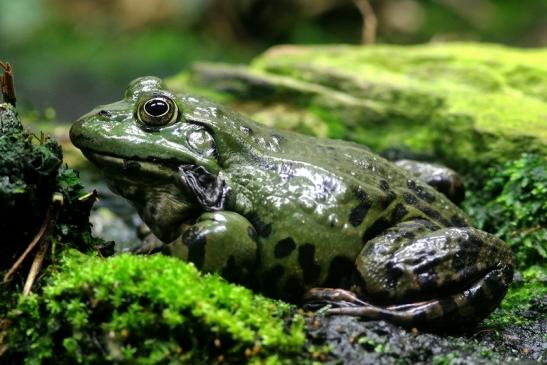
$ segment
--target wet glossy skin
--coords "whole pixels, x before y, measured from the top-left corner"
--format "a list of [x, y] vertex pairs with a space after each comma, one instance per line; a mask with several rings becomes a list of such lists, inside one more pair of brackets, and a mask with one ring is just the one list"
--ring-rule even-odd
[[[288, 132], [277, 131], [258, 124], [224, 107], [193, 96], [172, 94], [159, 79], [149, 77], [135, 80], [130, 85], [122, 101], [98, 107], [83, 117], [71, 128], [71, 139], [105, 174], [113, 190], [130, 200], [155, 234], [167, 244], [163, 250], [196, 264], [201, 270], [219, 272], [230, 280], [244, 284], [271, 296], [299, 303], [305, 300], [311, 307], [330, 302], [335, 308], [330, 311], [385, 319], [405, 325], [441, 327], [476, 321], [489, 313], [503, 297], [512, 275], [512, 256], [506, 245], [496, 237], [470, 227], [464, 214], [449, 199], [408, 171], [385, 160], [359, 145], [341, 141], [323, 140]], [[179, 110], [155, 120], [146, 111], [157, 112], [150, 99], [173, 100], [170, 111]], [[320, 287], [348, 290], [315, 289]]]

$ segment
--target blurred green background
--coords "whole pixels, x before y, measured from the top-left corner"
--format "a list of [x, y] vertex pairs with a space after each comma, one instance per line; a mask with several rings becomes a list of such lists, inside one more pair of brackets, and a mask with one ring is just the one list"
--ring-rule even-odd
[[[42, 111], [51, 106], [57, 112], [56, 119], [70, 122], [96, 105], [119, 98], [130, 79], [143, 75], [169, 76], [182, 70], [197, 60], [245, 62], [273, 44], [361, 43], [362, 16], [352, 0], [77, 0], [0, 0], [0, 59], [8, 61], [15, 67], [17, 93], [20, 108], [24, 111], [31, 109]], [[431, 0], [427, 1], [405, 0], [370, 0], [378, 21], [376, 42], [406, 44], [460, 40], [495, 42], [524, 47], [543, 46], [547, 44], [547, 0]]]

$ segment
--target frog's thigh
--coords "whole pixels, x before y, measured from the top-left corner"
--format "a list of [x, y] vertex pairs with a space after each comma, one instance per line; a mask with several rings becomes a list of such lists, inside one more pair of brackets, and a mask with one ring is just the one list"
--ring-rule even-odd
[[392, 319], [397, 322], [417, 325], [439, 319], [443, 319], [443, 325], [460, 321], [474, 321], [487, 315], [502, 299], [512, 278], [512, 253], [506, 244], [495, 236], [471, 227], [438, 229], [435, 225], [424, 220], [418, 220], [402, 223], [388, 230], [381, 236], [367, 242], [356, 261], [357, 276], [361, 279], [356, 291], [364, 301], [377, 304], [385, 309], [384, 319]]
[[245, 217], [233, 212], [220, 211], [201, 214], [195, 224], [187, 228], [180, 239], [168, 245], [164, 251], [172, 255], [193, 263], [199, 269], [204, 272], [217, 272], [227, 279], [234, 282], [243, 283], [248, 279], [254, 267], [257, 252], [256, 233], [252, 225]]
[[397, 166], [406, 170], [415, 176], [421, 179], [449, 198], [454, 203], [458, 204], [463, 200], [465, 193], [463, 182], [459, 175], [453, 170], [444, 166], [419, 161], [409, 160], [399, 160], [394, 162]]

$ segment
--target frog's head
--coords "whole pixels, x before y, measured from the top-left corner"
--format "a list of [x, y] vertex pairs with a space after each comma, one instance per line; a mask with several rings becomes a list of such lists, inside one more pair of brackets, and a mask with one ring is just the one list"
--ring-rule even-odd
[[222, 179], [222, 171], [236, 151], [244, 153], [253, 148], [249, 142], [247, 126], [250, 121], [213, 103], [189, 95], [173, 94], [160, 79], [153, 77], [144, 77], [135, 80], [129, 85], [122, 100], [112, 104], [100, 106], [80, 118], [71, 128], [70, 137], [73, 143], [96, 165], [104, 172], [112, 189], [132, 202], [154, 233], [164, 241], [172, 240], [180, 234], [179, 226], [206, 210], [222, 209], [228, 189]]

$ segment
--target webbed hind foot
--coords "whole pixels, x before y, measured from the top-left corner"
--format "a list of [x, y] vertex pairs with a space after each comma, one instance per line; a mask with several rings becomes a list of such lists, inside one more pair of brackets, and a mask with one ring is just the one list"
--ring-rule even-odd
[[414, 327], [429, 330], [447, 330], [456, 331], [476, 323], [500, 303], [488, 301], [495, 290], [505, 291], [504, 285], [512, 275], [511, 267], [500, 267], [490, 272], [462, 292], [434, 299], [383, 306], [367, 302], [350, 291], [341, 289], [319, 288], [311, 288], [304, 298], [305, 302], [304, 309], [317, 310], [325, 306], [332, 306], [324, 312], [329, 315], [345, 315], [359, 317], [370, 320], [383, 320], [409, 328]]

